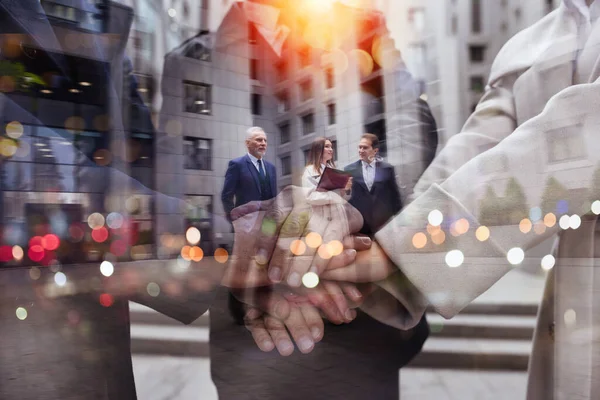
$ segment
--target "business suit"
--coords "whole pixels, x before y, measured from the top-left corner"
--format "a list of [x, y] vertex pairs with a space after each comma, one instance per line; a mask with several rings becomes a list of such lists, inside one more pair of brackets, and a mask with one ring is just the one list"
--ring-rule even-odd
[[[485, 94], [460, 133], [452, 138], [424, 175], [415, 190], [415, 200], [374, 236], [400, 270], [397, 274], [405, 276], [414, 286], [410, 296], [403, 295], [408, 314], [397, 326], [411, 327], [429, 304], [444, 317], [451, 318], [512, 268], [506, 257], [510, 248], [520, 248], [526, 252], [541, 241], [558, 233], [560, 237], [555, 267], [549, 273], [534, 335], [534, 344], [529, 367], [528, 400], [565, 399], [596, 399], [600, 397], [597, 363], [599, 348], [597, 337], [599, 296], [597, 270], [600, 251], [597, 218], [588, 207], [569, 206], [568, 214], [581, 217], [582, 221], [566, 231], [550, 223], [543, 234], [525, 235], [514, 225], [491, 226], [491, 238], [482, 242], [475, 239], [474, 231], [479, 225], [476, 201], [482, 198], [487, 187], [503, 176], [499, 173], [481, 173], [483, 166], [506, 161], [511, 176], [524, 184], [531, 207], [541, 203], [539, 194], [550, 177], [557, 176], [576, 188], [590, 188], [595, 169], [600, 161], [600, 153], [592, 147], [598, 140], [600, 92], [600, 23], [592, 23], [589, 36], [581, 38], [580, 22], [584, 16], [579, 14], [573, 1], [563, 1], [559, 8], [511, 39], [499, 53], [493, 65]], [[423, 230], [429, 211], [439, 209], [449, 220], [461, 217], [471, 220], [469, 233], [439, 245], [429, 244], [418, 250], [411, 243], [413, 235]], [[581, 159], [553, 162], [556, 149], [552, 141], [555, 137], [566, 138], [575, 137], [584, 145], [576, 151], [584, 155]], [[581, 204], [599, 194], [569, 189], [561, 198], [567, 206]], [[450, 250], [460, 250], [465, 260], [458, 268], [449, 268], [444, 259]]]
[[[211, 290], [201, 293], [196, 289], [187, 286], [187, 282], [198, 281], [188, 272], [186, 278], [174, 276], [166, 267], [168, 261], [150, 260], [139, 263], [114, 263], [114, 275], [110, 278], [101, 277], [96, 263], [85, 265], [62, 265], [61, 270], [68, 278], [67, 291], [56, 289], [53, 295], [49, 295], [47, 283], [52, 281], [54, 273], [42, 267], [39, 281], [32, 280], [26, 270], [21, 268], [0, 268], [0, 285], [2, 296], [0, 300], [0, 327], [4, 339], [0, 345], [0, 355], [3, 361], [0, 367], [0, 399], [136, 399], [131, 360], [128, 300], [140, 302], [184, 323], [190, 323], [204, 313], [214, 294]], [[64, 35], [55, 34], [38, 1], [14, 0], [1, 0], [0, 7], [2, 33], [23, 33], [22, 40], [39, 49], [50, 52], [57, 71], [65, 71], [62, 46]], [[92, 166], [110, 177], [113, 187], [127, 188], [148, 196], [153, 193], [134, 179], [114, 168], [99, 166], [80, 151], [64, 132], [47, 127], [28, 109], [15, 102], [10, 94], [0, 93], [0, 115], [6, 121], [16, 120], [43, 128], [46, 136], [72, 147], [79, 166]], [[122, 53], [132, 16], [131, 10], [122, 6], [110, 4], [119, 10], [111, 24], [118, 39], [110, 43], [95, 43], [84, 51], [91, 57], [109, 63], [113, 71], [125, 71], [125, 76], [111, 76], [118, 84], [111, 87], [112, 81], [104, 81], [111, 94], [118, 93], [127, 81], [133, 94], [135, 85], [132, 75], [126, 74], [130, 65]], [[145, 285], [152, 281], [159, 284], [183, 285], [177, 297], [163, 292], [154, 297], [144, 292]], [[183, 205], [180, 200], [154, 193], [159, 201], [178, 207]], [[127, 93], [121, 98], [141, 110], [145, 107], [138, 96], [127, 97]], [[21, 305], [29, 311], [24, 321], [15, 318], [15, 309]], [[139, 292], [116, 289], [126, 283], [136, 281]], [[103, 292], [112, 294], [112, 304], [101, 305], [98, 298]], [[119, 128], [125, 123], [116, 114], [111, 114], [111, 122]], [[149, 118], [148, 113], [140, 112], [137, 118]], [[143, 126], [153, 126], [148, 119]]]
[[269, 187], [267, 193], [261, 193], [260, 179], [258, 171], [252, 162], [248, 154], [230, 161], [226, 172], [224, 186], [221, 195], [224, 210], [228, 219], [230, 219], [230, 214], [232, 209], [252, 201], [263, 200], [273, 198], [277, 195], [276, 174], [276, 170], [274, 165], [263, 159], [263, 166], [269, 183]]
[[360, 160], [345, 167], [345, 171], [349, 172], [353, 177], [351, 197], [348, 202], [359, 210], [364, 219], [364, 223], [361, 233], [371, 235], [384, 225], [391, 217], [395, 215], [401, 210], [402, 206], [399, 189], [396, 180], [395, 171], [393, 166], [382, 161], [375, 162], [375, 174], [374, 181], [370, 190], [367, 186], [363, 174], [363, 168], [362, 161]]

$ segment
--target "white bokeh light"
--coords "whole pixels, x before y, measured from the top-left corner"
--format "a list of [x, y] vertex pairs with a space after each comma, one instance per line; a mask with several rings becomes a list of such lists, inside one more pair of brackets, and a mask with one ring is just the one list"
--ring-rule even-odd
[[100, 270], [101, 274], [107, 277], [110, 277], [114, 272], [114, 267], [112, 263], [108, 261], [103, 261], [100, 266]]
[[507, 258], [510, 264], [515, 265], [522, 263], [525, 257], [525, 253], [524, 252], [521, 248], [516, 247], [511, 249], [510, 249], [507, 254]]
[[575, 214], [576, 215], [572, 215], [569, 219], [569, 225], [571, 229], [578, 229], [581, 225], [581, 221], [582, 223], [580, 216]]
[[455, 268], [460, 266], [463, 264], [464, 260], [464, 256], [461, 250], [452, 250], [447, 253], [445, 257], [445, 261], [447, 265], [451, 268]]
[[600, 215], [600, 200], [597, 200], [593, 202], [591, 206], [591, 211], [596, 215]]
[[54, 280], [57, 285], [62, 287], [63, 286], [66, 284], [67, 280], [67, 278], [65, 274], [61, 272], [57, 272], [54, 276]]
[[565, 230], [569, 229], [570, 225], [570, 217], [567, 215], [563, 215], [559, 220], [559, 225], [561, 229]]
[[186, 232], [186, 238], [187, 240], [191, 245], [195, 245], [199, 243], [201, 239], [201, 235], [200, 231], [196, 228], [194, 227], [190, 227]]
[[304, 286], [308, 288], [312, 288], [316, 287], [319, 283], [319, 278], [317, 274], [313, 272], [307, 272], [302, 278], [302, 282]]
[[26, 319], [28, 314], [26, 309], [22, 307], [18, 307], [16, 310], [16, 315], [19, 320], [24, 320]]
[[551, 270], [554, 266], [556, 261], [554, 256], [550, 254], [549, 254], [545, 256], [544, 256], [541, 261], [541, 266], [543, 270], [547, 271]]
[[428, 222], [433, 226], [440, 226], [443, 221], [443, 215], [441, 211], [437, 210], [433, 210], [429, 213], [428, 218]]
[[576, 324], [576, 312], [572, 309], [568, 309], [564, 314], [564, 321], [567, 326], [572, 326]]
[[109, 228], [114, 229], [119, 229], [123, 226], [124, 219], [122, 215], [116, 212], [111, 212], [106, 218], [106, 222]]

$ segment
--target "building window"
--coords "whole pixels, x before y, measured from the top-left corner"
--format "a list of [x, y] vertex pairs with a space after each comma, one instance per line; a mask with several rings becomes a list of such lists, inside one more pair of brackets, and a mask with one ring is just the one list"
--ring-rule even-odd
[[290, 99], [287, 91], [283, 91], [281, 92], [276, 94], [277, 102], [277, 109], [278, 113], [284, 113], [290, 110]]
[[211, 86], [209, 85], [189, 82], [184, 82], [184, 111], [187, 112], [201, 114], [211, 114]]
[[280, 135], [280, 144], [284, 144], [290, 142], [290, 126], [289, 121], [278, 126], [279, 131]]
[[187, 49], [185, 53], [185, 57], [207, 62], [211, 60], [211, 52], [209, 48], [204, 44], [199, 42], [196, 42]]
[[147, 106], [151, 105], [153, 99], [154, 93], [154, 81], [151, 75], [143, 74], [133, 73], [134, 78], [137, 88], [137, 92], [145, 105]]
[[304, 164], [305, 166], [308, 165], [309, 160], [310, 148], [311, 147], [307, 147], [307, 148], [302, 149], [303, 154]]
[[475, 33], [480, 33], [481, 31], [481, 0], [471, 0], [471, 24], [472, 32]]
[[520, 8], [516, 8], [514, 12], [515, 14], [515, 18], [518, 25], [521, 21], [521, 17], [522, 13]]
[[337, 140], [330, 140], [332, 144], [333, 152], [333, 160], [337, 162], [338, 158], [338, 155]]
[[302, 121], [302, 131], [303, 135], [307, 135], [312, 133], [315, 131], [314, 122], [314, 115], [312, 112], [301, 117]]
[[302, 102], [306, 101], [312, 98], [313, 97], [312, 86], [312, 81], [309, 79], [300, 83], [300, 98]]
[[471, 62], [484, 62], [485, 58], [485, 53], [486, 47], [482, 45], [472, 45], [470, 46], [469, 47], [469, 57]]
[[548, 146], [548, 163], [555, 163], [582, 159], [586, 158], [585, 141], [580, 129], [567, 133], [562, 129], [557, 129], [546, 135]]
[[262, 97], [261, 95], [256, 93], [252, 93], [251, 98], [251, 102], [252, 114], [255, 115], [261, 115]]
[[485, 85], [485, 81], [483, 76], [473, 76], [471, 77], [470, 78], [470, 90], [476, 93], [483, 93], [484, 91]]
[[554, 1], [552, 0], [546, 0], [546, 13], [550, 13], [554, 8]]
[[282, 176], [286, 176], [291, 175], [291, 155], [288, 155], [280, 157]]
[[451, 18], [451, 33], [452, 35], [456, 35], [458, 31], [458, 18], [456, 14], [453, 14]]
[[368, 132], [374, 134], [378, 137], [379, 141], [380, 148], [378, 154], [382, 157], [387, 157], [386, 128], [385, 119], [380, 119], [372, 123], [365, 125], [365, 132]]
[[250, 79], [254, 80], [258, 80], [259, 78], [259, 74], [258, 70], [259, 66], [259, 62], [258, 59], [250, 59]]
[[212, 140], [192, 137], [184, 137], [184, 169], [205, 170], [212, 170]]
[[334, 87], [335, 86], [334, 73], [333, 68], [327, 68], [325, 71], [325, 77], [326, 89], [330, 89]]
[[328, 125], [332, 125], [336, 124], [336, 104], [334, 103], [332, 103], [327, 105], [327, 111], [328, 121]]

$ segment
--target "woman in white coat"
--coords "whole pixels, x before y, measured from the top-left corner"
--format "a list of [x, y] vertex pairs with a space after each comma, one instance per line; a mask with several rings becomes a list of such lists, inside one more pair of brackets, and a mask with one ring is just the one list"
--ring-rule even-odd
[[[302, 186], [308, 190], [309, 201], [316, 201], [328, 199], [328, 193], [320, 193], [315, 191], [326, 167], [332, 168], [336, 168], [334, 160], [334, 155], [332, 142], [328, 139], [321, 137], [314, 140], [310, 149], [306, 166], [302, 178]], [[341, 190], [336, 191], [340, 196], [344, 197], [347, 191], [351, 189], [352, 180], [350, 179], [345, 188]]]

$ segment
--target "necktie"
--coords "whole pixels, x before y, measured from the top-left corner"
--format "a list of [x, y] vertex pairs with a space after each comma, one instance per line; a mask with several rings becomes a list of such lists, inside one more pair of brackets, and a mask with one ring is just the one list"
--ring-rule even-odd
[[265, 173], [263, 167], [262, 162], [259, 158], [257, 161], [259, 169], [259, 175], [261, 179], [264, 179], [265, 177]]

